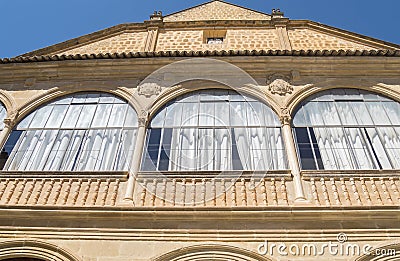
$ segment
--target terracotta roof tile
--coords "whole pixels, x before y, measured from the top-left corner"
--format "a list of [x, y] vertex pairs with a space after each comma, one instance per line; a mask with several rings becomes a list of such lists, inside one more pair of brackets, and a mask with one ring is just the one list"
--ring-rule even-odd
[[400, 57], [400, 50], [291, 50], [293, 51], [285, 50], [231, 50], [229, 51], [171, 51], [149, 52], [132, 52], [116, 53], [94, 54], [61, 55], [24, 57], [6, 58], [0, 59], [0, 64], [19, 63], [45, 62], [50, 61], [78, 60], [99, 59], [118, 59], [141, 58], [168, 57], [211, 57], [234, 56], [310, 56], [314, 57], [335, 56], [375, 56], [396, 57]]

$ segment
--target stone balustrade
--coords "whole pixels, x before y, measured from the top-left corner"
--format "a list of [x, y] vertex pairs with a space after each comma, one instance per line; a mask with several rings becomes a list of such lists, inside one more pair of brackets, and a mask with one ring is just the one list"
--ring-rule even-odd
[[261, 173], [236, 173], [235, 172], [222, 174], [212, 173], [197, 173], [193, 175], [175, 175], [167, 174], [147, 175], [142, 173], [138, 176], [135, 191], [134, 201], [135, 206], [148, 207], [255, 207], [280, 206], [287, 206], [293, 203], [293, 195], [287, 192], [292, 190], [292, 179], [289, 173], [275, 173], [271, 174]]
[[381, 206], [400, 205], [400, 195], [399, 191], [400, 187], [400, 175], [392, 173], [391, 175], [387, 175], [384, 173], [376, 173], [369, 171], [362, 174], [358, 171], [349, 175], [341, 174], [335, 175], [333, 172], [328, 175], [321, 173], [307, 174], [303, 174], [303, 178], [307, 189], [309, 193], [309, 199], [312, 205], [329, 207], [332, 206], [341, 206], [345, 207], [350, 206]]
[[2, 175], [0, 179], [0, 205], [11, 205], [64, 206], [82, 207], [99, 206], [115, 206], [121, 199], [123, 185], [126, 181], [126, 176], [120, 175], [113, 176], [67, 175], [60, 175], [60, 178], [55, 175], [31, 175], [26, 173], [20, 176], [16, 175]]
[[339, 171], [333, 172], [304, 171], [302, 175], [307, 201], [300, 205], [295, 202], [295, 198], [293, 181], [289, 171], [274, 171], [266, 173], [236, 172], [217, 173], [213, 172], [161, 173], [139, 173], [135, 180], [133, 203], [124, 201], [124, 196], [127, 185], [127, 173], [75, 173], [26, 173], [22, 175], [17, 173], [2, 173], [0, 180], [0, 205], [39, 206], [94, 207], [177, 208], [210, 207], [223, 208], [264, 207], [295, 207], [299, 206], [320, 207], [352, 207], [375, 206], [400, 206], [400, 173], [385, 174], [374, 171], [358, 172], [348, 174]]

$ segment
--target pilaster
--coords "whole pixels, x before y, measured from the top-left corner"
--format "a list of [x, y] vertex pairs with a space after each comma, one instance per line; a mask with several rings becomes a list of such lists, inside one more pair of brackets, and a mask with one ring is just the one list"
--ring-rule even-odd
[[275, 27], [278, 38], [279, 39], [279, 43], [281, 50], [292, 50], [292, 49], [289, 37], [287, 31], [287, 25], [289, 21], [289, 19], [284, 17], [284, 13], [282, 12], [278, 9], [273, 9], [272, 12], [271, 22]]
[[150, 21], [145, 21], [146, 26], [148, 31], [144, 49], [145, 52], [152, 52], [156, 50], [157, 40], [160, 26], [161, 27], [163, 27], [163, 19], [162, 12], [158, 11], [155, 11], [150, 17]]

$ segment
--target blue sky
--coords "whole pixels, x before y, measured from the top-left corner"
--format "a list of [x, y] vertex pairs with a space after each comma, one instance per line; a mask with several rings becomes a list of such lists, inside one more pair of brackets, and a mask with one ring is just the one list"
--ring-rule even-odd
[[[165, 15], [208, 1], [205, 0], [60, 0], [0, 0], [0, 29], [1, 33], [0, 50], [0, 58], [12, 57], [109, 27], [122, 23], [141, 22], [148, 19], [150, 14], [155, 10], [161, 10]], [[400, 0], [382, 0], [378, 1], [366, 0], [337, 0], [333, 1], [323, 0], [231, 0], [230, 2], [270, 14], [272, 8], [280, 8], [290, 19], [308, 19], [390, 42], [400, 44], [400, 34], [398, 30], [400, 23]]]

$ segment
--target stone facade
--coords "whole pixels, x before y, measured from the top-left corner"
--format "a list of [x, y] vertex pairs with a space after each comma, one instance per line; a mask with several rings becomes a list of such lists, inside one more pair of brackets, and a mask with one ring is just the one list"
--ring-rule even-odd
[[[301, 170], [293, 137], [292, 118], [298, 105], [308, 97], [320, 91], [335, 88], [349, 88], [365, 90], [384, 95], [400, 103], [400, 48], [396, 45], [349, 33], [327, 27], [321, 33], [316, 29], [304, 29], [304, 22], [293, 22], [299, 29], [289, 28], [290, 21], [272, 16], [273, 25], [266, 18], [267, 27], [259, 28], [238, 26], [238, 20], [224, 21], [226, 28], [226, 41], [220, 46], [221, 50], [238, 49], [243, 51], [238, 53], [212, 53], [201, 59], [195, 53], [175, 52], [167, 55], [157, 51], [180, 50], [206, 51], [211, 49], [204, 41], [204, 31], [213, 29], [199, 21], [199, 28], [180, 28], [187, 25], [170, 21], [172, 27], [161, 26], [159, 19], [153, 24], [134, 25], [147, 27], [147, 32], [114, 34], [97, 42], [95, 34], [88, 44], [79, 46], [59, 45], [34, 52], [30, 57], [0, 60], [0, 100], [7, 109], [6, 125], [0, 133], [0, 143], [4, 144], [13, 128], [32, 111], [56, 98], [79, 92], [99, 92], [110, 93], [128, 101], [138, 114], [137, 142], [129, 171], [0, 171], [0, 260], [26, 257], [49, 261], [121, 261], [224, 260], [355, 260], [380, 260], [382, 255], [331, 253], [325, 244], [370, 246], [369, 250], [390, 251], [385, 260], [398, 260], [400, 253], [399, 231], [400, 179], [399, 170]], [[269, 105], [281, 121], [283, 138], [289, 166], [288, 170], [275, 170], [254, 173], [250, 171], [237, 172], [140, 172], [141, 158], [149, 122], [164, 105], [183, 94], [213, 88], [237, 90]], [[380, 52], [293, 52], [280, 51], [264, 53], [245, 52], [242, 50], [282, 49], [282, 46], [305, 49], [321, 48], [338, 49], [387, 49]], [[55, 54], [72, 54], [80, 52], [123, 52], [140, 50], [149, 49], [147, 54], [100, 56], [51, 56]], [[278, 254], [278, 245], [289, 247], [316, 247], [320, 252], [294, 255]], [[119, 44], [119, 37], [124, 37], [125, 46]], [[157, 33], [157, 44], [153, 45], [153, 37]], [[228, 5], [213, 1], [219, 7]], [[169, 16], [178, 20], [179, 14]], [[264, 248], [274, 245], [273, 251]]]
[[135, 52], [139, 52], [144, 50], [145, 43], [147, 35], [147, 32], [136, 32], [132, 33], [124, 33], [105, 39], [101, 40], [76, 48], [62, 52], [60, 55], [81, 54], [85, 54], [112, 53]]
[[169, 15], [165, 17], [165, 22], [193, 21], [200, 21], [223, 20], [270, 20], [272, 16], [255, 11], [220, 1], [211, 1], [211, 2], [192, 8]]
[[299, 28], [299, 29], [288, 30], [288, 35], [293, 49], [298, 50], [306, 49], [321, 50], [325, 49], [332, 50], [337, 50], [341, 49], [346, 50], [365, 50], [376, 49], [376, 47], [371, 46], [364, 44], [360, 44], [346, 39], [320, 32], [310, 29], [303, 29]]

